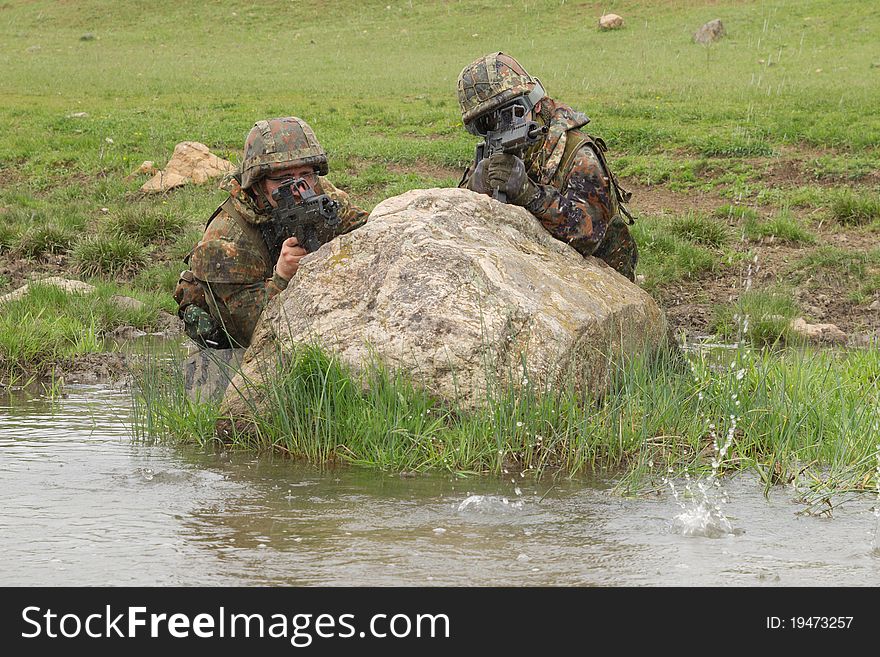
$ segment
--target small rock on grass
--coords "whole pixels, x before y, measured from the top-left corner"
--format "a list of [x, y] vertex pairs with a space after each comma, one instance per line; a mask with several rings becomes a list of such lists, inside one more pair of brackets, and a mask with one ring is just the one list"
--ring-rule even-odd
[[716, 19], [708, 22], [698, 29], [693, 38], [694, 42], [704, 45], [715, 42], [722, 38], [726, 33], [725, 29], [720, 19]]
[[[88, 294], [95, 291], [95, 287], [85, 282], [74, 279], [66, 279], [62, 277], [55, 276], [32, 282], [44, 286], [57, 287], [69, 293]], [[30, 284], [25, 284], [17, 289], [0, 297], [0, 305], [24, 297], [28, 292]]]
[[155, 175], [159, 170], [155, 165], [153, 161], [144, 161], [140, 166], [129, 175], [129, 179], [130, 178], [143, 174]]
[[141, 310], [145, 307], [144, 303], [136, 299], [120, 295], [114, 295], [110, 297], [110, 301], [114, 303], [120, 309], [137, 311]]
[[233, 164], [211, 153], [207, 146], [198, 142], [187, 141], [177, 144], [171, 158], [163, 171], [159, 171], [147, 182], [140, 188], [143, 193], [162, 192], [189, 183], [200, 184], [210, 179], [224, 175], [235, 168]]
[[605, 14], [600, 17], [598, 25], [600, 30], [610, 30], [623, 28], [624, 20], [621, 16], [614, 14]]
[[845, 344], [847, 340], [847, 336], [840, 328], [833, 324], [809, 324], [802, 318], [797, 318], [791, 322], [790, 327], [793, 332], [801, 336], [814, 343], [839, 344]]

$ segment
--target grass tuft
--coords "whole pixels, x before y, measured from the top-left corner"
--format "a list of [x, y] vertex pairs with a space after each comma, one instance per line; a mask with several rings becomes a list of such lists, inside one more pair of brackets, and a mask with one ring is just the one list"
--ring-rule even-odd
[[675, 235], [696, 243], [712, 247], [721, 247], [729, 241], [730, 235], [727, 227], [709, 218], [692, 213], [685, 217], [673, 219], [669, 230]]
[[857, 193], [850, 190], [846, 190], [834, 196], [831, 206], [832, 216], [840, 223], [844, 225], [864, 225], [880, 219], [880, 196], [866, 192]]
[[133, 204], [124, 207], [110, 222], [110, 230], [116, 234], [132, 238], [142, 243], [152, 243], [156, 241], [168, 239], [183, 232], [188, 224], [186, 217], [173, 211], [166, 206], [153, 207], [143, 204]]
[[758, 212], [751, 208], [744, 206], [727, 204], [719, 207], [713, 213], [715, 217], [731, 220], [744, 221], [750, 221], [757, 222], [760, 218]]
[[720, 304], [716, 306], [710, 328], [724, 340], [733, 341], [744, 341], [757, 347], [774, 346], [798, 340], [790, 328], [791, 321], [798, 315], [798, 307], [791, 297], [781, 292], [752, 290], [745, 292], [733, 303]]
[[97, 235], [86, 238], [78, 243], [73, 251], [73, 257], [79, 273], [88, 276], [127, 276], [135, 273], [146, 265], [148, 256], [146, 248], [142, 246], [132, 239], [124, 236], [102, 235]]
[[21, 234], [14, 251], [21, 256], [32, 258], [55, 254], [65, 253], [69, 251], [74, 241], [74, 234], [69, 230], [49, 224], [33, 227]]
[[745, 234], [749, 239], [758, 240], [767, 237], [772, 237], [781, 241], [796, 244], [812, 244], [816, 242], [816, 236], [804, 227], [788, 209], [783, 209], [778, 215], [766, 221], [747, 218], [744, 223], [743, 228]]

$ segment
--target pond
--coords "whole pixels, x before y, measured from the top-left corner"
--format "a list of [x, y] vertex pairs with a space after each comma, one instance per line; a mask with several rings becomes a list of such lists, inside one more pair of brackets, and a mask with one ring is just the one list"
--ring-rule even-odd
[[124, 388], [105, 385], [67, 385], [63, 397], [49, 398], [17, 391], [0, 397], [0, 585], [308, 585], [719, 586], [880, 586], [877, 500], [869, 495], [836, 509], [832, 518], [801, 515], [792, 488], [777, 487], [766, 500], [757, 481], [749, 475], [723, 480], [723, 531], [693, 531], [701, 507], [695, 500], [678, 500], [670, 493], [632, 500], [610, 493], [610, 482], [459, 477], [446, 473], [403, 478], [398, 474], [346, 467], [323, 470], [274, 456], [137, 443], [130, 438], [130, 395]]

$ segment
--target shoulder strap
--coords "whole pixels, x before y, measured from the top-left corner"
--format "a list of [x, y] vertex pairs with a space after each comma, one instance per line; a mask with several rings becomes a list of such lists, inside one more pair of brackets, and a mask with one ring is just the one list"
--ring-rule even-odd
[[[625, 206], [631, 199], [632, 193], [623, 188], [607, 163], [604, 153], [608, 150], [605, 142], [602, 138], [590, 135], [580, 134], [578, 146], [572, 149], [567, 165], [582, 145], [588, 144], [595, 153], [603, 168], [607, 174], [619, 206], [621, 213], [626, 216], [630, 225], [635, 224], [635, 219]], [[573, 138], [572, 134], [569, 139]]]

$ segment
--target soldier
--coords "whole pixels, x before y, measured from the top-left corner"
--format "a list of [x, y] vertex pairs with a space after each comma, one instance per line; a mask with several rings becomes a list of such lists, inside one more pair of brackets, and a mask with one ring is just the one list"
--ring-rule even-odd
[[583, 255], [597, 256], [633, 282], [637, 260], [636, 245], [621, 214], [631, 217], [623, 205], [631, 195], [620, 187], [605, 160], [606, 145], [602, 139], [589, 135], [579, 130], [590, 121], [587, 116], [546, 96], [540, 80], [531, 77], [515, 59], [498, 51], [480, 58], [464, 68], [458, 78], [458, 97], [464, 125], [473, 134], [484, 137], [496, 128], [500, 110], [515, 110], [522, 119], [535, 121], [541, 129], [535, 142], [518, 153], [498, 152], [477, 160], [465, 173], [459, 186], [490, 195], [500, 191], [502, 200], [528, 209], [554, 237], [569, 244]]
[[321, 201], [336, 211], [331, 236], [351, 231], [366, 222], [367, 212], [353, 205], [346, 194], [336, 188], [324, 177], [329, 169], [326, 154], [307, 123], [295, 116], [257, 122], [246, 137], [242, 164], [237, 171], [225, 178], [221, 186], [230, 195], [211, 216], [201, 239], [184, 261], [191, 267], [182, 273], [174, 294], [187, 334], [202, 347], [223, 348], [248, 346], [259, 316], [270, 300], [286, 288], [307, 252], [295, 237], [279, 238], [275, 228], [280, 224], [279, 205], [284, 198], [298, 205], [304, 196]]

